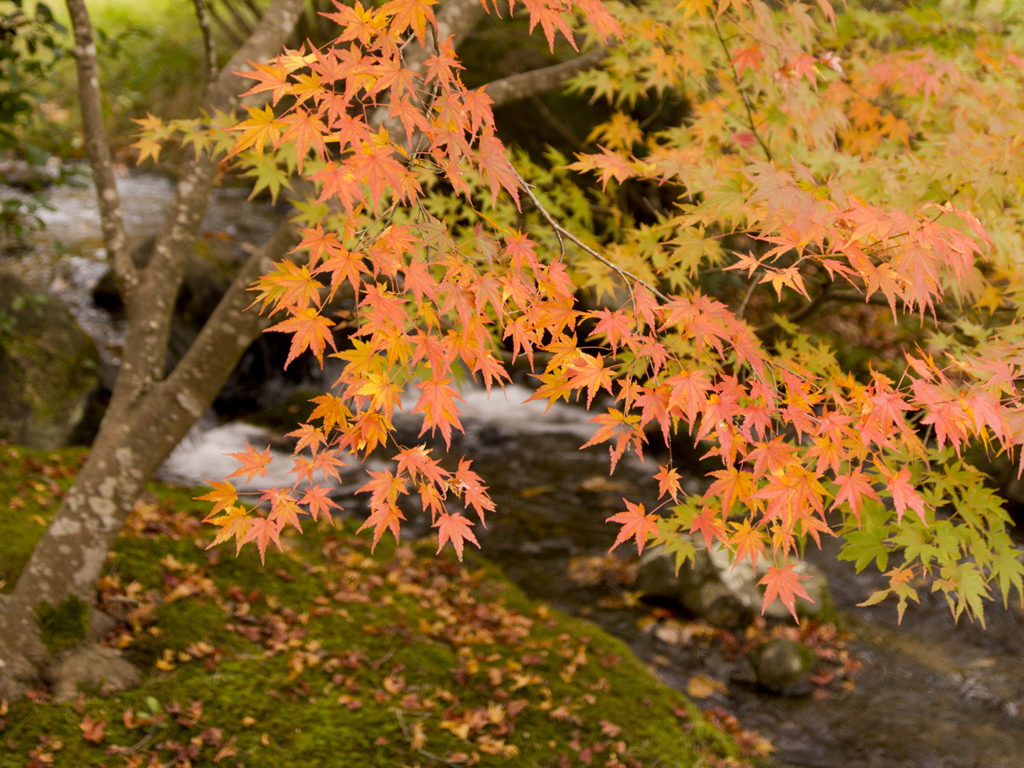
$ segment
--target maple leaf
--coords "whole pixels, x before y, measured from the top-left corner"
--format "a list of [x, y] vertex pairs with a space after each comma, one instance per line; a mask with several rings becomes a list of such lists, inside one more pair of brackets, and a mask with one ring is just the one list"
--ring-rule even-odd
[[738, 523], [729, 523], [733, 531], [728, 540], [728, 545], [735, 548], [733, 565], [730, 570], [734, 570], [737, 564], [745, 558], [749, 556], [751, 563], [751, 567], [756, 573], [756, 566], [759, 556], [763, 555], [765, 549], [763, 534], [752, 526], [749, 517]]
[[794, 571], [795, 566], [791, 564], [784, 566], [780, 569], [775, 566], [769, 566], [766, 574], [757, 584], [766, 586], [762, 611], [762, 616], [777, 596], [793, 616], [794, 621], [798, 621], [795, 605], [796, 597], [801, 597], [813, 603], [805, 589], [799, 582], [811, 577], [799, 574]]
[[894, 474], [889, 473], [888, 469], [882, 466], [882, 472], [885, 477], [887, 486], [890, 491], [897, 514], [897, 522], [901, 522], [904, 513], [908, 507], [914, 510], [924, 524], [928, 524], [925, 514], [926, 504], [924, 500], [910, 482], [910, 473], [906, 466], [902, 467], [898, 473]]
[[454, 401], [463, 399], [454, 388], [450, 387], [451, 379], [430, 379], [415, 385], [422, 393], [411, 413], [424, 413], [424, 423], [419, 435], [424, 434], [429, 428], [433, 436], [435, 429], [440, 429], [446, 443], [446, 447], [450, 447], [453, 426], [463, 432], [457, 407]]
[[242, 544], [255, 541], [261, 558], [261, 564], [265, 564], [265, 554], [268, 543], [273, 542], [280, 548], [280, 533], [284, 525], [283, 521], [272, 520], [264, 517], [249, 518], [251, 525], [241, 542]]
[[678, 502], [678, 495], [681, 491], [680, 484], [681, 476], [674, 467], [667, 467], [659, 465], [659, 472], [652, 477], [659, 481], [659, 499], [663, 497], [666, 493], [670, 494], [673, 500]]
[[474, 524], [459, 513], [450, 514], [441, 513], [434, 525], [438, 530], [438, 546], [437, 553], [440, 553], [445, 543], [450, 540], [460, 561], [463, 559], [463, 553], [464, 541], [468, 541], [479, 547], [480, 546], [470, 528]]
[[869, 483], [872, 479], [860, 470], [852, 467], [849, 474], [836, 475], [836, 482], [840, 490], [835, 494], [834, 506], [847, 502], [856, 519], [859, 527], [863, 500], [863, 496], [879, 501], [876, 493]]
[[392, 503], [384, 503], [372, 508], [371, 515], [357, 531], [357, 533], [372, 526], [374, 530], [371, 548], [372, 553], [385, 530], [390, 530], [398, 543], [400, 539], [400, 524], [405, 518], [400, 509]]
[[252, 521], [244, 507], [227, 507], [225, 515], [213, 518], [209, 517], [205, 520], [221, 527], [213, 542], [205, 548], [209, 549], [233, 538], [236, 542], [236, 556], [241, 552], [241, 548], [252, 525]]
[[106, 721], [93, 718], [90, 714], [86, 714], [78, 725], [81, 731], [85, 740], [97, 744], [101, 743], [105, 738]]
[[587, 402], [588, 410], [598, 389], [605, 388], [612, 395], [611, 378], [608, 370], [604, 368], [602, 355], [592, 356], [584, 353], [579, 356], [579, 360], [568, 368], [567, 373], [570, 377], [567, 383], [570, 388], [581, 389], [586, 387], [588, 395]]
[[329, 522], [333, 522], [330, 513], [330, 508], [334, 507], [341, 510], [341, 506], [329, 498], [328, 494], [334, 489], [330, 488], [324, 488], [318, 485], [307, 488], [304, 496], [300, 499], [298, 503], [307, 507], [310, 515], [315, 523], [318, 519], [318, 515], [322, 513], [327, 518]]
[[232, 74], [257, 81], [257, 85], [241, 95], [243, 97], [267, 91], [272, 91], [272, 105], [276, 106], [281, 97], [290, 93], [292, 89], [288, 76], [288, 72], [282, 61], [278, 58], [272, 65], [260, 64], [248, 61], [249, 66], [254, 69], [240, 72], [233, 71]]
[[287, 125], [281, 120], [277, 119], [270, 105], [266, 105], [264, 109], [247, 108], [251, 118], [240, 123], [232, 129], [242, 132], [228, 157], [233, 156], [251, 147], [255, 149], [258, 161], [262, 162], [264, 144], [268, 139], [276, 145], [280, 137], [280, 130]]
[[614, 522], [623, 526], [609, 552], [631, 537], [635, 537], [638, 550], [638, 555], [642, 554], [645, 543], [651, 535], [657, 536], [658, 530], [657, 521], [661, 518], [654, 513], [645, 514], [644, 504], [635, 505], [623, 498], [627, 511], [618, 513], [606, 519], [606, 522]]
[[245, 483], [250, 483], [255, 476], [263, 477], [266, 473], [266, 468], [271, 460], [269, 446], [260, 454], [246, 441], [246, 452], [226, 454], [238, 460], [243, 466], [228, 476], [228, 478], [239, 477], [246, 475]]
[[482, 524], [486, 525], [484, 516], [486, 511], [493, 511], [496, 507], [487, 493], [487, 487], [483, 485], [480, 476], [469, 468], [472, 462], [468, 460], [461, 459], [454, 478], [456, 486], [462, 494], [463, 501], [465, 506], [474, 508], [479, 516]]
[[438, 0], [390, 0], [381, 7], [381, 11], [392, 15], [391, 33], [401, 33], [411, 26], [421, 46], [425, 44], [426, 25], [428, 21], [432, 26], [436, 24], [434, 14], [430, 7], [436, 4]]
[[699, 514], [694, 517], [691, 523], [690, 533], [697, 531], [701, 532], [704, 538], [707, 550], [711, 549], [712, 540], [727, 541], [727, 536], [723, 527], [719, 522], [719, 516], [715, 508], [710, 505], [705, 505]]
[[337, 350], [330, 329], [335, 323], [324, 317], [315, 308], [301, 308], [291, 310], [293, 317], [267, 329], [266, 332], [281, 332], [293, 334], [288, 356], [284, 366], [286, 368], [301, 353], [309, 348], [321, 363], [328, 342], [333, 349]]
[[214, 507], [207, 516], [204, 521], [209, 521], [219, 512], [234, 505], [237, 500], [237, 492], [235, 488], [230, 482], [207, 481], [212, 486], [213, 490], [202, 496], [194, 497], [194, 500], [209, 501], [214, 502]]

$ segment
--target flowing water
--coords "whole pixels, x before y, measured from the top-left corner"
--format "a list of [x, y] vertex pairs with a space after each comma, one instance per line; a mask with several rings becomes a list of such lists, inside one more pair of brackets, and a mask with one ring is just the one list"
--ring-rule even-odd
[[[694, 674], [708, 675], [724, 684], [702, 704], [735, 713], [744, 728], [757, 728], [774, 742], [778, 765], [811, 768], [1007, 768], [1024, 766], [1024, 623], [1020, 610], [989, 609], [987, 631], [963, 621], [955, 625], [944, 602], [924, 595], [921, 606], [912, 605], [898, 628], [893, 604], [856, 608], [880, 584], [877, 574], [859, 573], [835, 558], [835, 544], [807, 555], [827, 572], [839, 616], [853, 634], [848, 650], [864, 665], [851, 687], [833, 689], [827, 699], [778, 697], [759, 692], [750, 682], [745, 658], [730, 658], [712, 645], [668, 643], [640, 627], [649, 607], [609, 607], [607, 591], [578, 585], [566, 575], [573, 557], [603, 554], [614, 540], [615, 528], [604, 520], [622, 509], [622, 496], [657, 507], [652, 461], [645, 466], [627, 456], [610, 478], [607, 451], [578, 449], [594, 430], [582, 408], [559, 405], [546, 412], [540, 403], [522, 403], [530, 391], [516, 385], [489, 398], [476, 389], [465, 392], [465, 433], [451, 449], [472, 459], [497, 505], [486, 530], [476, 530], [485, 553], [530, 595], [568, 612], [585, 615], [625, 640], [669, 684], [683, 689]], [[102, 271], [95, 205], [88, 190], [64, 189], [53, 197], [58, 212], [48, 214], [48, 227], [33, 258], [18, 268], [69, 302], [80, 322], [116, 355], [119, 327], [90, 303], [89, 293]], [[163, 476], [190, 482], [221, 479], [238, 466], [227, 454], [278, 436], [239, 421], [223, 424], [209, 413], [163, 466]], [[204, 228], [239, 242], [257, 243], [271, 231], [279, 214], [268, 206], [249, 203], [232, 190], [221, 190], [213, 200]], [[159, 227], [172, 190], [170, 183], [153, 175], [121, 178], [128, 230], [137, 241]], [[355, 473], [345, 476], [336, 496], [351, 514], [366, 515], [365, 495], [353, 495], [361, 481]], [[428, 532], [421, 517], [410, 520], [409, 536]], [[687, 491], [700, 490], [702, 479], [689, 478]], [[418, 427], [408, 421], [402, 428], [413, 440]], [[282, 453], [281, 472], [291, 465]]]

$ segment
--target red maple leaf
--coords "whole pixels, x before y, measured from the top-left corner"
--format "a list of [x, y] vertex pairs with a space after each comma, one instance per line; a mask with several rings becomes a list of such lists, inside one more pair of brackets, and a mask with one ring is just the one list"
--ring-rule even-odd
[[328, 495], [332, 490], [330, 487], [326, 488], [316, 485], [306, 489], [305, 495], [300, 499], [298, 503], [306, 506], [314, 522], [318, 520], [318, 515], [321, 513], [327, 518], [329, 522], [333, 522], [330, 512], [331, 507], [341, 509], [340, 505], [329, 498]]
[[372, 553], [385, 530], [390, 529], [398, 543], [400, 536], [400, 521], [405, 520], [403, 513], [396, 505], [389, 503], [384, 503], [372, 509], [371, 515], [357, 531], [357, 533], [372, 526], [374, 530], [371, 548]]
[[265, 564], [265, 554], [268, 542], [273, 541], [280, 549], [280, 533], [283, 527], [284, 522], [262, 517], [256, 517], [251, 520], [252, 524], [241, 543], [247, 543], [255, 540], [261, 559], [261, 563]]

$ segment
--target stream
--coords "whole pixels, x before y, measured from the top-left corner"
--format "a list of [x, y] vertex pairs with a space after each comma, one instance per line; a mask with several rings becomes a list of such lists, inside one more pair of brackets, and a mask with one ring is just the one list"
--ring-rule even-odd
[[[788, 698], [764, 693], [751, 682], [746, 657], [732, 657], [715, 644], [668, 642], [665, 633], [652, 632], [651, 607], [608, 587], [582, 585], [568, 576], [573, 559], [603, 555], [614, 541], [616, 528], [604, 519], [623, 509], [622, 497], [656, 508], [655, 462], [626, 457], [610, 478], [607, 450], [578, 448], [594, 431], [584, 408], [558, 404], [545, 413], [542, 403], [522, 403], [530, 390], [513, 384], [504, 395], [467, 389], [463, 421], [467, 431], [453, 442], [452, 454], [471, 458], [497, 506], [484, 531], [475, 526], [483, 551], [530, 595], [566, 612], [586, 616], [628, 643], [666, 683], [684, 690], [696, 674], [722, 683], [699, 704], [733, 713], [744, 729], [756, 729], [773, 742], [776, 765], [806, 768], [1016, 768], [1024, 764], [1024, 613], [994, 604], [986, 611], [987, 629], [952, 618], [943, 598], [922, 593], [922, 605], [911, 605], [899, 627], [891, 601], [868, 608], [855, 607], [883, 583], [876, 572], [855, 573], [851, 564], [837, 561], [835, 541], [806, 555], [827, 574], [841, 625], [852, 635], [846, 648], [863, 667], [849, 685], [830, 685], [825, 697]], [[93, 190], [62, 188], [52, 196], [56, 211], [45, 213], [47, 229], [36, 237], [37, 249], [29, 258], [2, 261], [38, 287], [61, 296], [104, 353], [105, 361], [115, 363], [124, 328], [91, 303], [90, 293], [104, 271]], [[161, 469], [162, 477], [192, 483], [221, 479], [238, 467], [226, 453], [244, 450], [244, 442], [283, 445], [279, 436], [240, 421], [225, 422], [213, 412], [206, 414]], [[268, 204], [247, 201], [242, 190], [218, 189], [204, 222], [204, 242], [229, 249], [227, 258], [241, 258], [247, 248], [269, 235], [282, 213]], [[159, 228], [173, 190], [166, 178], [142, 174], [120, 178], [129, 234], [136, 243]], [[367, 515], [365, 495], [352, 495], [362, 482], [362, 470], [345, 475], [334, 496], [351, 515]], [[410, 516], [409, 536], [427, 534], [423, 516]], [[407, 419], [397, 426], [412, 441], [419, 426]], [[693, 477], [685, 481], [688, 492], [702, 490], [704, 479]], [[291, 465], [282, 452], [281, 471]], [[615, 552], [629, 557], [627, 545]]]

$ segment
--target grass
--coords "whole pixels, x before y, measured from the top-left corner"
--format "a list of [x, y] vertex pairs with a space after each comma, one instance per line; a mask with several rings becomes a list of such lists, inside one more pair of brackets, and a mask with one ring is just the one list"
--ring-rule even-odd
[[[120, 621], [107, 639], [145, 672], [141, 688], [104, 699], [87, 691], [73, 704], [50, 704], [43, 688], [0, 713], [0, 766], [146, 766], [151, 765], [350, 766], [516, 765], [529, 766], [718, 766], [742, 764], [734, 741], [712, 725], [680, 694], [659, 684], [623, 644], [587, 622], [569, 618], [527, 599], [494, 566], [476, 557], [462, 565], [419, 544], [382, 543], [371, 558], [366, 535], [356, 535], [354, 523], [307, 525], [304, 535], [285, 536], [285, 552], [269, 552], [264, 565], [248, 546], [237, 559], [231, 550], [205, 548], [209, 533], [199, 521], [205, 510], [193, 490], [153, 483], [136, 508], [111, 557], [109, 571], [99, 583], [99, 605]], [[67, 488], [83, 455], [78, 449], [49, 454], [0, 445], [0, 497], [7, 508], [0, 517], [0, 579], [10, 587]]]

